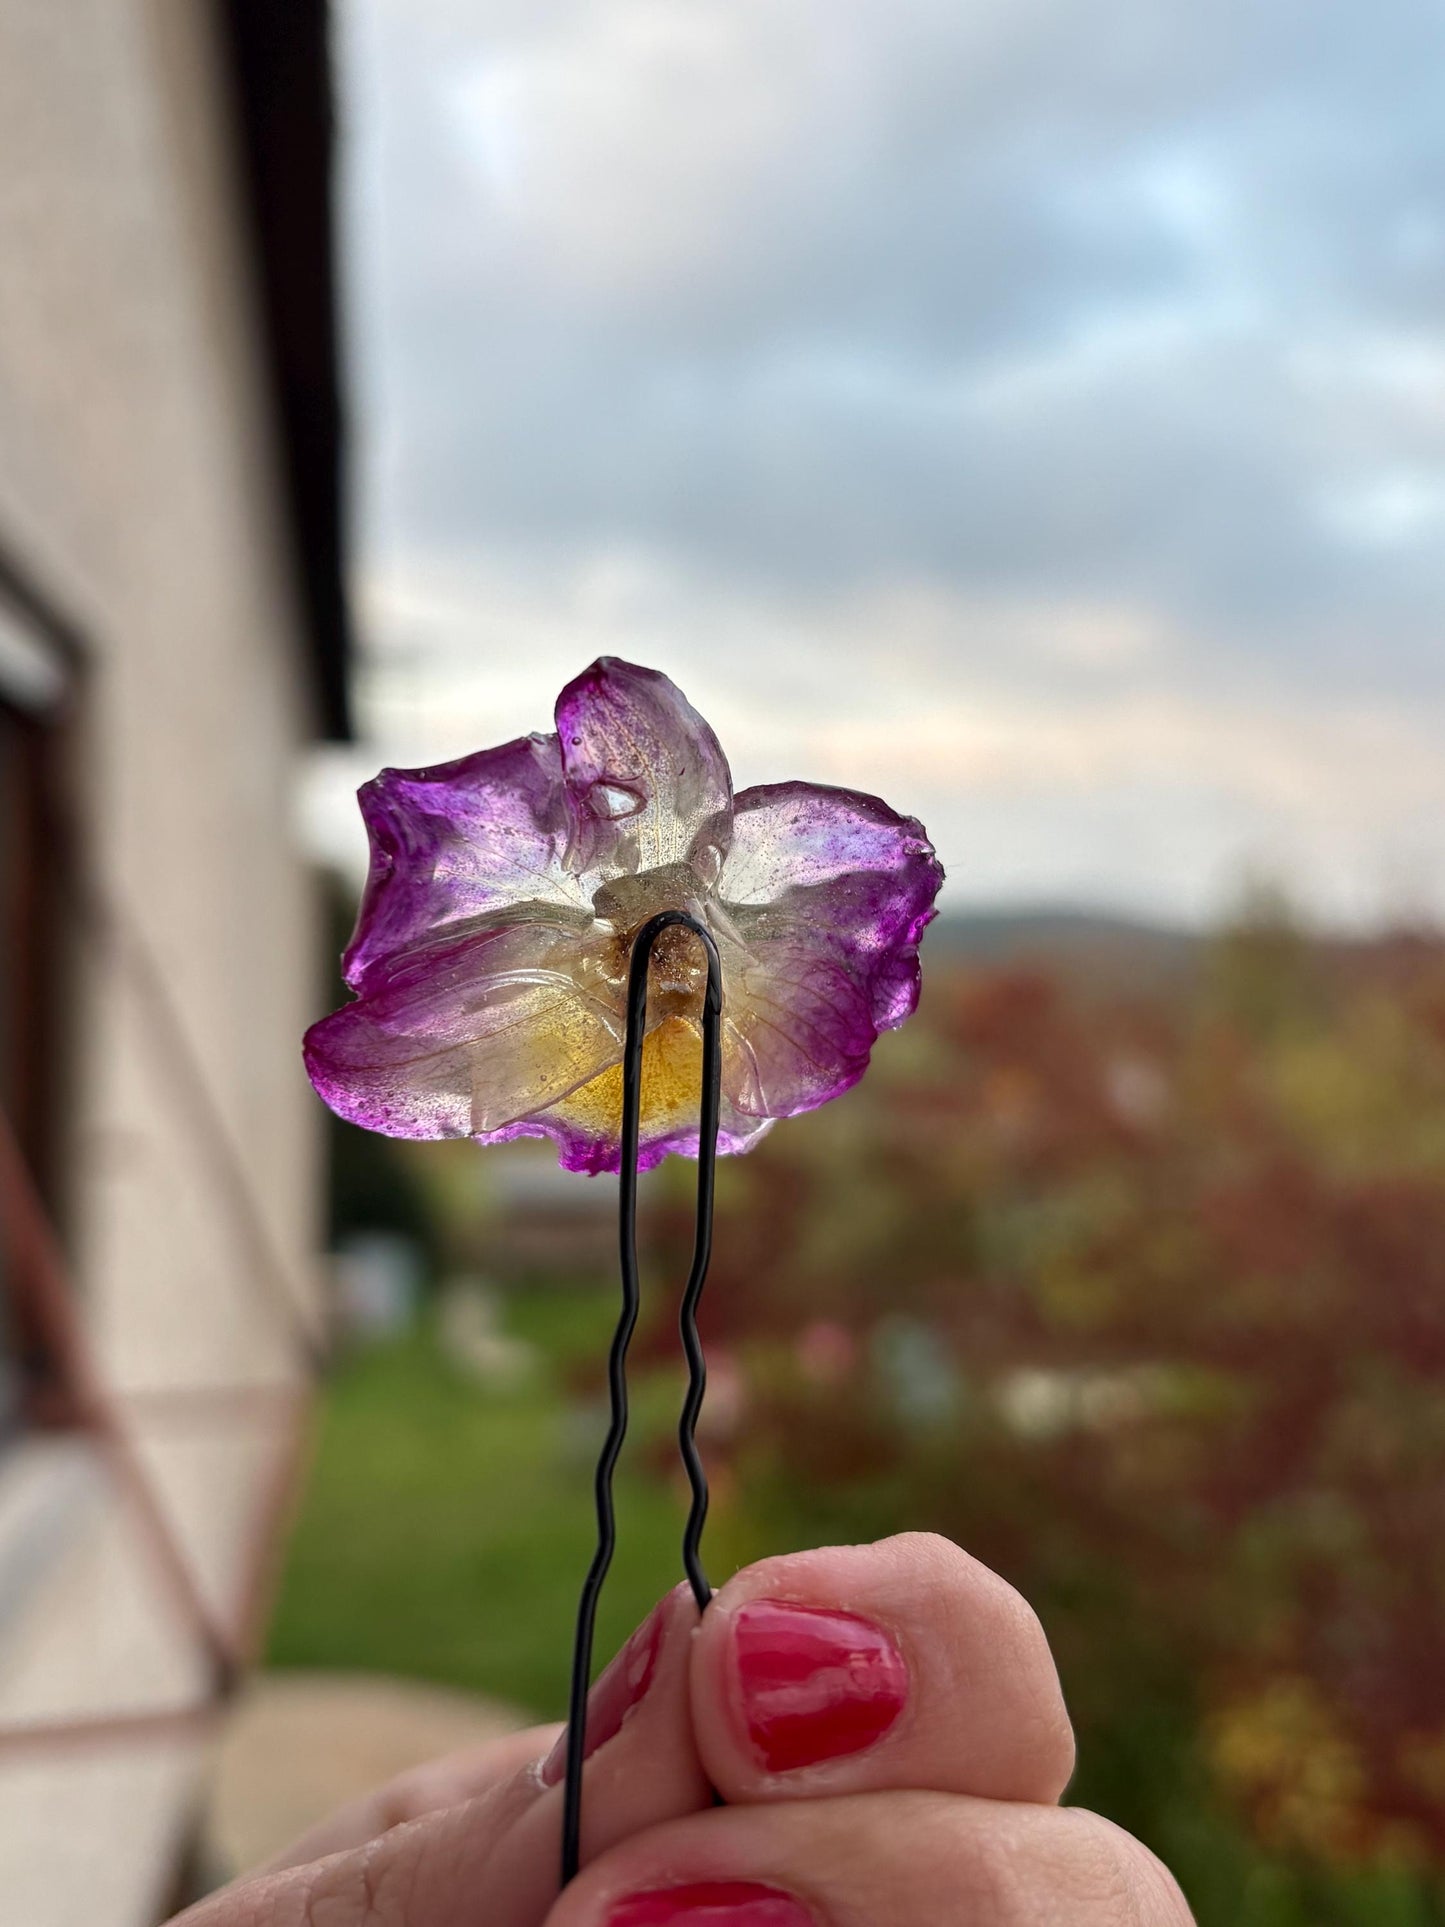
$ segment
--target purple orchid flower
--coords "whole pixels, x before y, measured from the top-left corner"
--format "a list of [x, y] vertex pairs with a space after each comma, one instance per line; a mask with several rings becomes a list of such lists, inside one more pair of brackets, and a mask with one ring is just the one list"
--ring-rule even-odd
[[[371, 844], [371, 869], [343, 969], [356, 1000], [314, 1025], [304, 1043], [312, 1084], [338, 1115], [400, 1138], [555, 1139], [565, 1168], [592, 1173], [618, 1170], [627, 973], [633, 937], [661, 909], [687, 910], [714, 934], [725, 977], [720, 1151], [746, 1151], [779, 1119], [816, 1108], [860, 1079], [878, 1033], [899, 1026], [915, 1008], [921, 984], [917, 946], [944, 874], [922, 827], [869, 795], [793, 781], [733, 793], [729, 768], [713, 731], [663, 674], [604, 657], [561, 692], [554, 735], [534, 735], [428, 770], [385, 770], [359, 792]], [[704, 960], [696, 938], [676, 927], [663, 933], [652, 958], [643, 1067], [640, 1168], [697, 1148]]]

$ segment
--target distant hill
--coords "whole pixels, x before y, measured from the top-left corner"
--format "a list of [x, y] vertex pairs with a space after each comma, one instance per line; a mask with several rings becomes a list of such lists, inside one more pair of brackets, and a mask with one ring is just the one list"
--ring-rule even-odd
[[924, 940], [926, 957], [984, 965], [1035, 963], [1115, 985], [1148, 984], [1179, 977], [1197, 967], [1205, 939], [1187, 929], [1109, 914], [1051, 906], [945, 913], [931, 925]]

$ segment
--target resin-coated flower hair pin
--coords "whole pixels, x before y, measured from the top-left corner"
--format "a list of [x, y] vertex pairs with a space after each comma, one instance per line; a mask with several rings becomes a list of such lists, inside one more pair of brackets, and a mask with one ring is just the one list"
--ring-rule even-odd
[[700, 1608], [711, 1595], [698, 1558], [707, 1491], [693, 1436], [706, 1378], [694, 1319], [710, 1250], [714, 1155], [749, 1150], [777, 1120], [817, 1108], [861, 1078], [878, 1035], [909, 1017], [919, 997], [919, 941], [943, 876], [923, 827], [870, 795], [794, 781], [734, 793], [728, 764], [712, 730], [663, 674], [603, 657], [560, 694], [554, 735], [535, 735], [431, 769], [384, 772], [360, 791], [372, 862], [343, 974], [356, 999], [312, 1027], [305, 1041], [306, 1068], [320, 1096], [343, 1118], [407, 1139], [552, 1137], [568, 1170], [621, 1173], [622, 1310], [608, 1367], [613, 1413], [597, 1476], [598, 1547], [582, 1593], [574, 1654], [563, 1821], [563, 1880], [577, 1871], [586, 1709], [595, 1609], [615, 1541], [610, 1481], [627, 1423], [625, 1358], [638, 1313], [636, 1176], [672, 1151], [699, 1158], [697, 1237], [681, 1318], [690, 1379], [679, 1435], [694, 1498], [684, 1537], [684, 1563]]
[[[712, 934], [722, 963], [724, 1003], [720, 1151], [746, 1151], [779, 1119], [815, 1108], [858, 1081], [878, 1032], [898, 1026], [914, 1009], [919, 991], [918, 941], [943, 875], [922, 827], [871, 796], [799, 782], [762, 785], [734, 796], [727, 762], [712, 730], [664, 675], [604, 657], [562, 691], [554, 735], [532, 736], [430, 770], [384, 772], [360, 791], [372, 849], [370, 874], [343, 970], [357, 1000], [315, 1025], [306, 1039], [306, 1066], [319, 1093], [338, 1114], [370, 1129], [405, 1138], [473, 1137], [483, 1143], [547, 1134], [569, 1170], [618, 1170], [629, 948], [637, 932], [659, 910], [686, 910]], [[696, 1146], [702, 961], [697, 945], [679, 929], [654, 950], [642, 1084], [641, 1168]]]

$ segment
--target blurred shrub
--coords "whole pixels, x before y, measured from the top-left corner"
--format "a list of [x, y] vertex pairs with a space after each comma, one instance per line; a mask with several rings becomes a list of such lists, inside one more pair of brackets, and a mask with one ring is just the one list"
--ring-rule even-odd
[[[920, 1018], [880, 1047], [874, 1072], [845, 1102], [780, 1128], [755, 1155], [724, 1167], [706, 1320], [710, 1347], [740, 1373], [745, 1414], [710, 1450], [768, 1542], [814, 1542], [921, 1526], [945, 1532], [1010, 1577], [1045, 1617], [1081, 1733], [1083, 1768], [1074, 1794], [1137, 1829], [1183, 1870], [1202, 1919], [1429, 1921], [1445, 1846], [1445, 947], [1424, 937], [1332, 948], [1309, 942], [1268, 904], [1186, 970], [1146, 991], [1070, 983], [1068, 973], [928, 963]], [[681, 1278], [690, 1234], [689, 1173], [680, 1169], [652, 1226], [656, 1275]], [[660, 1319], [650, 1341], [660, 1357], [673, 1343]]]

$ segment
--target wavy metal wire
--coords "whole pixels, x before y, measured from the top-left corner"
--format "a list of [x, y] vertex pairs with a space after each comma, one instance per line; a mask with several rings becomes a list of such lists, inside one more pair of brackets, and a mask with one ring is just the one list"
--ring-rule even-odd
[[610, 1424], [594, 1475], [598, 1544], [580, 1596], [572, 1669], [563, 1806], [562, 1881], [568, 1884], [579, 1868], [586, 1723], [597, 1605], [615, 1550], [616, 1528], [612, 1482], [629, 1421], [626, 1363], [640, 1308], [636, 1227], [642, 1072], [649, 964], [657, 939], [670, 926], [693, 932], [707, 955], [707, 983], [704, 1001], [695, 1239], [692, 1262], [678, 1319], [689, 1378], [677, 1435], [693, 1498], [683, 1536], [683, 1567], [700, 1611], [707, 1607], [713, 1593], [700, 1562], [700, 1545], [708, 1507], [708, 1485], [694, 1436], [706, 1389], [706, 1369], [696, 1318], [711, 1252], [721, 1074], [722, 970], [713, 938], [695, 918], [682, 911], [667, 911], [651, 919], [638, 934], [631, 953], [624, 1052], [619, 1225], [622, 1304], [609, 1355]]

